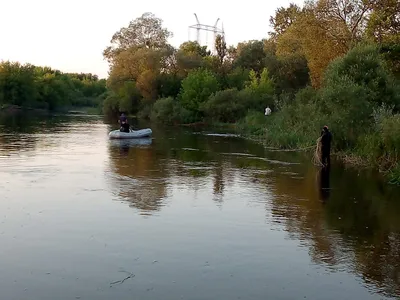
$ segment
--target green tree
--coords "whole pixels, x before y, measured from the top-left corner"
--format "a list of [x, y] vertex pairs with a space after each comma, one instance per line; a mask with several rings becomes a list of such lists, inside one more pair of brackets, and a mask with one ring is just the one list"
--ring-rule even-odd
[[241, 90], [245, 88], [246, 83], [248, 80], [250, 74], [249, 70], [238, 67], [230, 71], [227, 75], [227, 85], [229, 89], [231, 89], [236, 88], [237, 90]]
[[185, 54], [190, 55], [197, 55], [201, 57], [211, 56], [209, 55], [211, 55], [210, 51], [207, 50], [207, 46], [200, 46], [200, 44], [196, 41], [188, 41], [183, 43], [182, 43], [179, 48], [180, 51]]
[[227, 54], [227, 48], [225, 40], [223, 36], [219, 35], [217, 35], [215, 42], [215, 47], [217, 51], [217, 55], [219, 59], [221, 66]]
[[183, 107], [189, 110], [193, 111], [197, 113], [198, 117], [200, 117], [199, 109], [201, 104], [205, 102], [209, 96], [219, 90], [219, 86], [218, 81], [214, 74], [207, 70], [202, 69], [198, 69], [189, 73], [189, 74], [182, 82], [182, 87], [180, 95], [180, 99]]
[[273, 37], [275, 37], [284, 33], [296, 20], [301, 13], [301, 11], [300, 7], [295, 4], [291, 3], [288, 8], [282, 7], [278, 8], [275, 12], [275, 16], [271, 16], [270, 19], [270, 24], [274, 31], [269, 33]]
[[248, 41], [250, 42], [239, 43], [236, 50], [236, 57], [233, 63], [234, 67], [240, 67], [246, 69], [251, 69], [258, 73], [261, 72], [264, 66], [264, 60], [265, 56], [264, 49], [264, 45], [263, 41], [255, 41]]
[[393, 105], [397, 111], [400, 109], [400, 101], [399, 90], [387, 69], [383, 60], [379, 53], [379, 49], [374, 45], [360, 45], [349, 51], [345, 56], [334, 61], [327, 69], [321, 93], [322, 106], [330, 121], [335, 132], [338, 145], [343, 148], [354, 146], [356, 141], [360, 134], [364, 133], [370, 128], [373, 121], [371, 117], [373, 110], [384, 104], [388, 106]]
[[11, 62], [7, 61], [0, 64], [0, 89], [2, 89], [2, 99], [0, 99], [3, 103], [11, 104], [16, 105], [22, 105], [26, 103], [31, 101], [35, 101], [37, 94], [37, 87], [35, 84], [35, 67], [29, 64], [23, 65], [17, 62]]
[[400, 2], [397, 0], [380, 0], [375, 2], [372, 13], [369, 17], [366, 31], [366, 35], [379, 43], [385, 43], [389, 42], [400, 43]]
[[172, 37], [172, 33], [162, 26], [162, 20], [158, 18], [152, 13], [146, 12], [140, 17], [130, 22], [128, 26], [122, 28], [112, 36], [111, 45], [106, 48], [103, 53], [104, 57], [110, 62], [112, 62], [115, 56], [119, 54], [122, 51], [132, 48], [138, 48], [161, 49], [166, 48], [168, 44], [168, 38]]

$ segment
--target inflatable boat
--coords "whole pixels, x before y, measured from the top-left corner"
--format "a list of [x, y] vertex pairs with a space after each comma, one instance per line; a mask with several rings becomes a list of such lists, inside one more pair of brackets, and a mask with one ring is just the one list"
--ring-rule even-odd
[[128, 133], [129, 132], [122, 132], [119, 130], [115, 130], [110, 132], [109, 135], [110, 139], [132, 139], [139, 138], [150, 137], [152, 133], [152, 130], [149, 128], [145, 129], [137, 130], [132, 130]]
[[151, 145], [152, 143], [152, 138], [150, 137], [146, 137], [144, 138], [124, 139], [110, 139], [110, 144], [112, 147], [123, 148], [130, 147], [128, 148], [143, 147], [147, 147]]

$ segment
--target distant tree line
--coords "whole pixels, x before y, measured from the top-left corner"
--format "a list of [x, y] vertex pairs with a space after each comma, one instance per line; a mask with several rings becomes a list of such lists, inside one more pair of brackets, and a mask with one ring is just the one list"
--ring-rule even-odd
[[54, 110], [69, 107], [98, 107], [102, 102], [101, 96], [106, 92], [106, 79], [99, 80], [97, 75], [89, 74], [65, 73], [46, 67], [39, 67], [29, 64], [22, 65], [17, 62], [4, 61], [0, 63], [0, 105], [12, 105], [24, 107], [36, 108]]

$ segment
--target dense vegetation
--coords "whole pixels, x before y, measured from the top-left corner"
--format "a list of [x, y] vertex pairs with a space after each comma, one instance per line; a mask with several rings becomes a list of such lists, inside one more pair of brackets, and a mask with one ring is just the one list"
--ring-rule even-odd
[[67, 109], [71, 107], [89, 107], [98, 108], [102, 101], [101, 97], [106, 91], [106, 81], [98, 79], [97, 75], [87, 74], [73, 74], [65, 73], [45, 67], [37, 67], [29, 64], [23, 65], [17, 62], [11, 62], [7, 61], [0, 63], [0, 107], [6, 107], [10, 105], [22, 107], [51, 110]]
[[[162, 26], [162, 20], [147, 12], [113, 35], [110, 46], [103, 53], [110, 65], [110, 75], [107, 82], [109, 93], [103, 104], [104, 113], [114, 113], [123, 111], [169, 124], [200, 122], [236, 123], [241, 131], [263, 138], [268, 144], [283, 148], [296, 148], [314, 144], [322, 125], [329, 125], [334, 135], [334, 148], [338, 153], [345, 154], [348, 160], [375, 164], [385, 171], [390, 170], [393, 181], [400, 181], [397, 152], [400, 147], [400, 86], [399, 82], [400, 66], [400, 2], [396, 0], [366, 0], [334, 1], [318, 0], [306, 2], [302, 8], [293, 4], [278, 9], [269, 21], [273, 30], [266, 39], [243, 42], [235, 46], [227, 46], [223, 37], [219, 36], [215, 39], [216, 53], [212, 53], [195, 42], [185, 42], [177, 49], [168, 44], [168, 38], [173, 34]], [[262, 113], [268, 105], [272, 110], [272, 115], [267, 117]]]

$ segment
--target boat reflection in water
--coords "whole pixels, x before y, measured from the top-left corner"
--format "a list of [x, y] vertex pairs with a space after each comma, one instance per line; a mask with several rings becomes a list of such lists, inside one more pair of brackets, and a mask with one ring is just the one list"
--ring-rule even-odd
[[143, 147], [150, 146], [152, 143], [152, 138], [150, 137], [146, 137], [148, 138], [144, 138], [124, 139], [110, 139], [110, 145], [114, 147], [127, 148], [129, 149], [131, 147]]
[[152, 146], [152, 138], [141, 138], [137, 139], [132, 139], [110, 140], [109, 151], [111, 160], [110, 171], [108, 178], [115, 195], [129, 202], [131, 206], [138, 209], [142, 215], [151, 215], [153, 211], [158, 211], [162, 205], [162, 200], [166, 195], [166, 180], [167, 176], [163, 172], [162, 164], [157, 157], [155, 149]]

